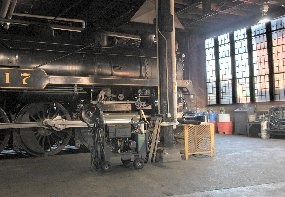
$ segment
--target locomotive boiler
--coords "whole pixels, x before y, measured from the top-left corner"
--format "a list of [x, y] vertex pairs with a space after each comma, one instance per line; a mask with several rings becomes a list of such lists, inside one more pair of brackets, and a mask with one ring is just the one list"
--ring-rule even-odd
[[[61, 129], [46, 123], [61, 120], [73, 122], [79, 120], [81, 116], [89, 113], [85, 110], [83, 106], [94, 103], [101, 103], [102, 109], [110, 119], [117, 120], [123, 117], [132, 117], [142, 109], [148, 115], [157, 114], [157, 98], [158, 74], [155, 47], [142, 48], [138, 37], [132, 38], [113, 35], [105, 38], [111, 40], [111, 44], [100, 44], [96, 41], [82, 44], [51, 40], [45, 41], [16, 35], [2, 34], [0, 40], [0, 122], [0, 152], [8, 145], [17, 150], [23, 149], [30, 154], [38, 156], [58, 154], [70, 141], [82, 143], [88, 146], [88, 130], [70, 127]], [[180, 90], [180, 111], [182, 110], [191, 85], [188, 81], [178, 80], [178, 86]], [[27, 126], [33, 122], [35, 126]]]

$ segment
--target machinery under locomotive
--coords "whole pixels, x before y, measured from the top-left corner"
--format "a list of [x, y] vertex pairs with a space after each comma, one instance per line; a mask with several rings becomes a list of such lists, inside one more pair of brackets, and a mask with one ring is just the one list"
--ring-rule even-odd
[[[157, 114], [157, 92], [158, 80], [155, 47], [142, 48], [137, 46], [137, 38], [122, 39], [125, 46], [127, 41], [133, 44], [128, 43], [128, 47], [123, 47], [118, 44], [119, 36], [110, 35], [112, 42], [116, 38], [116, 44], [108, 44], [100, 45], [96, 42], [87, 44], [76, 44], [51, 41], [41, 41], [27, 37], [20, 37], [16, 35], [2, 34], [0, 41], [0, 108], [1, 125], [0, 134], [0, 153], [8, 144], [17, 150], [23, 149], [30, 154], [38, 156], [58, 154], [71, 140], [88, 146], [88, 133], [86, 128], [77, 129], [85, 125], [79, 122], [81, 116], [86, 117], [88, 111], [84, 110], [84, 106], [94, 103], [100, 103], [104, 112], [106, 122], [130, 121], [131, 117], [137, 116], [138, 112], [142, 110], [148, 115]], [[191, 85], [188, 81], [178, 80], [182, 100], [179, 106], [182, 109], [186, 99], [182, 94], [189, 94], [189, 89]], [[72, 126], [61, 128], [54, 123], [69, 121]], [[104, 34], [105, 38], [109, 39], [108, 34]], [[72, 124], [77, 121], [78, 125]]]

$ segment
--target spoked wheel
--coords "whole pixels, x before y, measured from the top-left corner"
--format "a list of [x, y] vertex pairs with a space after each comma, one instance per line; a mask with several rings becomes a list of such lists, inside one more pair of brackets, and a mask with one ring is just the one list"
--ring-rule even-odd
[[140, 158], [138, 158], [134, 160], [133, 165], [135, 169], [142, 169], [144, 166], [144, 160]]
[[[45, 156], [54, 155], [58, 153], [68, 144], [70, 139], [72, 135], [72, 129], [65, 129], [61, 131], [56, 131], [50, 128], [29, 128], [27, 129], [19, 129], [18, 134], [18, 140], [22, 148], [29, 153], [36, 156]], [[41, 122], [46, 119], [54, 119], [55, 117], [60, 116], [64, 119], [71, 120], [71, 118], [68, 112], [61, 104], [57, 103], [34, 103], [26, 106], [20, 111], [16, 118], [16, 122]]]
[[110, 162], [109, 161], [105, 161], [101, 164], [101, 168], [104, 172], [108, 172], [112, 170], [112, 166]]
[[[10, 137], [11, 131], [8, 129], [4, 129], [2, 130], [1, 128], [0, 133], [0, 152], [2, 152], [7, 145]], [[5, 112], [1, 107], [0, 109], [0, 123], [8, 123], [10, 122], [8, 117], [7, 116]]]

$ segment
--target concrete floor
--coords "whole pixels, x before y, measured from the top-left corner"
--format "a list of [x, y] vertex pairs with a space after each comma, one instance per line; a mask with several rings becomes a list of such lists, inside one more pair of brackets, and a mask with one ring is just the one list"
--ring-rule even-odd
[[141, 170], [135, 170], [132, 168], [125, 168], [116, 161], [112, 172], [106, 173], [99, 173], [90, 169], [89, 153], [61, 155], [45, 158], [26, 158], [20, 159], [0, 160], [0, 196], [19, 196], [23, 197], [44, 196], [48, 197], [77, 196], [123, 197], [130, 196], [174, 196], [178, 197], [195, 196], [260, 196], [285, 196], [285, 143], [284, 139], [274, 139], [264, 140], [257, 138], [250, 138], [242, 136], [232, 136], [216, 135], [216, 154], [214, 158], [206, 157], [197, 157], [191, 156], [188, 161], [176, 161], [153, 164], [148, 164]]

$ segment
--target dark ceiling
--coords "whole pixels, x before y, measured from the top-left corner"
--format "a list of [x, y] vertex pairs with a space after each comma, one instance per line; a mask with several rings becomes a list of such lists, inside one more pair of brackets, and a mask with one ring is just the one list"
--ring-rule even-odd
[[[184, 27], [183, 31], [197, 32], [205, 34], [214, 34], [218, 32], [245, 27], [245, 26], [254, 24], [260, 19], [264, 5], [268, 5], [269, 7], [267, 14], [274, 18], [285, 15], [285, 0], [273, 0], [269, 1], [253, 0], [175, 0], [175, 13]], [[36, 15], [40, 15], [56, 17], [62, 17], [80, 19], [87, 21], [87, 26], [97, 29], [110, 30], [116, 30], [117, 27], [123, 25], [144, 30], [145, 30], [154, 26], [130, 22], [131, 18], [146, 1], [156, 1], [154, 0], [18, 0], [14, 13], [22, 13]], [[17, 18], [17, 16], [12, 16], [12, 19]], [[5, 0], [2, 0], [2, 5]]]
[[89, 26], [93, 26], [97, 29], [111, 29], [126, 22], [130, 20], [130, 19], [144, 2], [145, 0], [85, 0], [18, 0], [15, 11], [17, 13], [21, 13], [41, 15], [49, 16], [70, 18], [81, 19], [85, 20]]
[[274, 0], [270, 1], [252, 0], [205, 0], [201, 1], [197, 0], [175, 0], [175, 10], [176, 14], [185, 28], [192, 31], [196, 31], [201, 32], [207, 34], [215, 34], [215, 32], [228, 31], [234, 29], [241, 28], [250, 25], [256, 24], [260, 20], [264, 6], [268, 5], [268, 10], [267, 15], [273, 18], [279, 17], [285, 15], [285, 0]]

